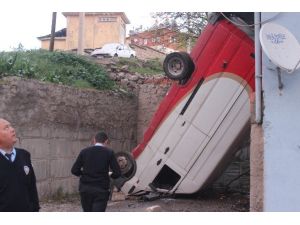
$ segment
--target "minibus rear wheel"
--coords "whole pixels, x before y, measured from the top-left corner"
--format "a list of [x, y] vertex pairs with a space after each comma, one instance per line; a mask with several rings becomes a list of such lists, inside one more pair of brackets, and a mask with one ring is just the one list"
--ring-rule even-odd
[[115, 153], [116, 158], [118, 163], [120, 167], [122, 176], [128, 180], [132, 178], [135, 174], [136, 170], [136, 163], [133, 157], [130, 153], [122, 151], [120, 152]]

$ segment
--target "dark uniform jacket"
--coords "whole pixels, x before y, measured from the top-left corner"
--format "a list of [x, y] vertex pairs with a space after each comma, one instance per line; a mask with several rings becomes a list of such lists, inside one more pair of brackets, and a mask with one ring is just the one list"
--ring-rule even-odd
[[32, 165], [30, 157], [30, 153], [25, 150], [21, 149], [15, 148], [16, 152], [16, 157], [13, 163], [6, 159], [7, 158], [0, 153], [0, 212], [22, 212], [39, 211], [40, 206], [39, 205], [38, 195], [36, 185], [36, 179]]
[[121, 172], [115, 156], [113, 151], [107, 147], [101, 146], [92, 146], [81, 150], [81, 151], [73, 166], [71, 170], [72, 174], [80, 177], [79, 192], [96, 193], [104, 193], [106, 197], [109, 192], [110, 184], [109, 171], [110, 167], [112, 171], [111, 178], [117, 178], [121, 176]]

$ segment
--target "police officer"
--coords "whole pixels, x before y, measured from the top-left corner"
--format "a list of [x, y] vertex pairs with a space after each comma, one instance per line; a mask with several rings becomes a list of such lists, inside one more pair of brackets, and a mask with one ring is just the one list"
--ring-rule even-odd
[[28, 212], [39, 211], [40, 208], [39, 203], [37, 190], [36, 185], [36, 179], [33, 168], [31, 164], [30, 153], [23, 149], [15, 148], [14, 145], [17, 140], [15, 130], [7, 120], [0, 118], [0, 212]]

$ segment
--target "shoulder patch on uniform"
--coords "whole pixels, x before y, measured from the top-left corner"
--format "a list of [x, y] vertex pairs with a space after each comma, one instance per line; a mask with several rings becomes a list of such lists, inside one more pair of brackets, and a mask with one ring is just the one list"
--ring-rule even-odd
[[26, 175], [28, 175], [30, 171], [30, 168], [28, 166], [24, 166], [24, 171]]

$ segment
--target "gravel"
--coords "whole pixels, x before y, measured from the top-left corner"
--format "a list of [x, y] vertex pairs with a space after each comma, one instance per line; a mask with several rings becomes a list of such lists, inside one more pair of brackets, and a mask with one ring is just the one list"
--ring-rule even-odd
[[[125, 197], [121, 192], [114, 192], [112, 198], [108, 203], [106, 212], [159, 212], [157, 211], [166, 212], [245, 212], [249, 211], [249, 196], [237, 194], [223, 194], [205, 195], [193, 197], [189, 196], [189, 197], [163, 198], [157, 199], [153, 201], [145, 201], [135, 197]], [[79, 195], [57, 200], [49, 200], [41, 202], [41, 212], [82, 212]]]

